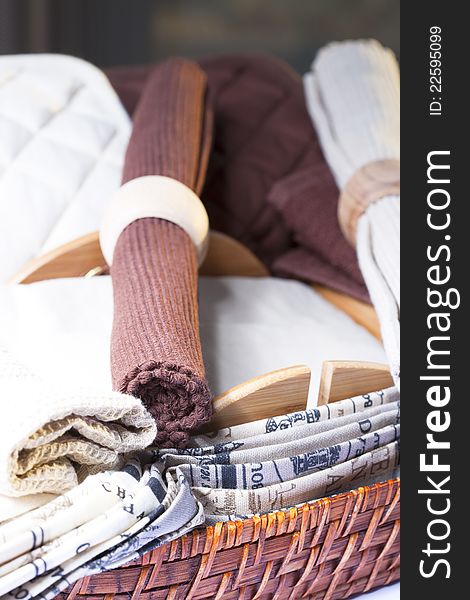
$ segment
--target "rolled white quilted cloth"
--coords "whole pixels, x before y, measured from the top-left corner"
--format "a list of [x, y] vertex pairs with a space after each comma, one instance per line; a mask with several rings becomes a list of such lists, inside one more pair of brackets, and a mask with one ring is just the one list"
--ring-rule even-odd
[[339, 205], [339, 218], [344, 220], [344, 200], [353, 200], [346, 218], [350, 223], [341, 223], [346, 236], [355, 244], [361, 269], [380, 322], [383, 342], [395, 383], [399, 387], [400, 371], [400, 271], [399, 225], [400, 211], [399, 184], [399, 68], [394, 54], [374, 40], [362, 40], [333, 43], [320, 50], [312, 66], [312, 71], [303, 77], [308, 108], [319, 137], [326, 158], [342, 193]]
[[79, 479], [90, 473], [121, 466], [124, 455], [132, 451], [144, 448], [150, 444], [156, 435], [156, 427], [153, 419], [139, 400], [130, 396], [110, 391], [101, 392], [67, 389], [44, 381], [17, 362], [8, 349], [0, 343], [0, 388], [2, 395], [2, 417], [4, 425], [0, 439], [0, 493], [9, 496], [21, 496], [41, 492], [61, 493], [77, 485]]

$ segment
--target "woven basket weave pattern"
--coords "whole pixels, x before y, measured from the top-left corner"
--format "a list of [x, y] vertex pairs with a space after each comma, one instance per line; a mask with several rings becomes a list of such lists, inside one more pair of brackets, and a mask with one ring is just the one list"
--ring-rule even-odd
[[354, 594], [387, 584], [399, 578], [400, 480], [391, 480], [385, 483], [364, 487], [330, 498], [326, 498], [284, 511], [279, 511], [236, 522], [217, 523], [214, 527], [196, 530], [171, 543], [162, 546], [120, 569], [82, 579], [59, 598], [84, 598], [108, 600], [186, 600], [208, 598], [218, 600], [282, 600], [302, 598], [317, 600], [341, 600]]

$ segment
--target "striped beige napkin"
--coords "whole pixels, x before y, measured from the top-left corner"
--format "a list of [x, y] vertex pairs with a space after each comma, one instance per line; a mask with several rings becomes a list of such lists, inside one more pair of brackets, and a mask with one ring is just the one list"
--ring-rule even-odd
[[130, 396], [109, 391], [99, 392], [84, 390], [63, 389], [42, 380], [22, 366], [0, 342], [0, 384], [3, 400], [3, 417], [8, 426], [4, 427], [0, 439], [0, 493], [9, 496], [20, 496], [43, 492], [62, 493], [78, 484], [79, 474], [82, 479], [90, 472], [118, 467], [123, 464], [123, 456], [132, 451], [145, 448], [155, 437], [156, 427], [153, 419], [139, 400]]

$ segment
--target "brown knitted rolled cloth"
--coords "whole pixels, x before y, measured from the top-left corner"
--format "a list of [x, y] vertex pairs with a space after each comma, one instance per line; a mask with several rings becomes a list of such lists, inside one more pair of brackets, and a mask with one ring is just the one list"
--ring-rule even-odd
[[[211, 413], [211, 396], [205, 376], [199, 337], [197, 294], [197, 259], [194, 244], [186, 232], [176, 224], [157, 218], [142, 218], [128, 225], [121, 234], [115, 246], [111, 271], [114, 294], [114, 317], [111, 345], [111, 365], [114, 388], [141, 398], [156, 420], [158, 429], [156, 443], [172, 447], [184, 446], [191, 432], [210, 419]], [[123, 183], [142, 176], [159, 175], [171, 177], [183, 183], [199, 195], [204, 181], [212, 137], [212, 114], [206, 100], [206, 75], [196, 63], [180, 59], [172, 59], [157, 66], [148, 80], [133, 118], [133, 128], [125, 160]]]
[[[306, 107], [302, 79], [286, 64], [273, 57], [242, 54], [210, 57], [201, 60], [201, 66], [207, 75], [214, 113], [214, 140], [206, 180], [201, 198], [208, 212], [212, 228], [230, 235], [249, 247], [265, 264], [273, 275], [320, 283], [364, 301], [370, 302], [354, 250], [344, 237], [339, 226], [337, 214], [339, 192], [324, 156]], [[129, 113], [133, 115], [152, 68], [147, 65], [107, 69], [107, 75]]]

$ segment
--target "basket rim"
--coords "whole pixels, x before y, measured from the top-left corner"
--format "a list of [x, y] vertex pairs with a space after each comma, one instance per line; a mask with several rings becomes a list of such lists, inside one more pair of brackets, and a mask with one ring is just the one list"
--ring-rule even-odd
[[[342, 557], [331, 573], [332, 578], [328, 585], [328, 599], [340, 583], [339, 578], [354, 550], [356, 558], [347, 582], [349, 590], [355, 588], [357, 579], [368, 565], [367, 577], [359, 587], [364, 590], [399, 579], [400, 491], [400, 477], [392, 479], [303, 503], [298, 506], [233, 521], [219, 521], [215, 525], [201, 526], [174, 540], [160, 545], [136, 559], [111, 571], [113, 579], [112, 584], [98, 574], [78, 580], [66, 593], [68, 598], [83, 597], [103, 597], [111, 599], [128, 577], [136, 578], [131, 597], [137, 598], [144, 589], [150, 592], [156, 585], [161, 566], [175, 564], [178, 577], [157, 585], [159, 589], [176, 593], [180, 588], [191, 597], [202, 581], [222, 574], [222, 579], [216, 583], [218, 594], [223, 593], [229, 578], [233, 589], [252, 584], [240, 582], [243, 576], [256, 566], [263, 570], [258, 593], [270, 582], [273, 561], [281, 561], [278, 574], [283, 585], [295, 570], [290, 568], [291, 562], [299, 553], [310, 552], [305, 569], [293, 589], [301, 583], [314, 587], [317, 579], [328, 575], [330, 552], [338, 552], [338, 542], [344, 545]], [[230, 575], [234, 569], [222, 565], [219, 553], [226, 556], [238, 546], [237, 573]], [[193, 573], [180, 579], [180, 563], [190, 564], [197, 558]], [[273, 559], [273, 538], [279, 538], [279, 543], [285, 544], [285, 552]], [[320, 569], [314, 581], [307, 582], [314, 567]], [[271, 558], [263, 561], [265, 550]], [[378, 554], [371, 562], [371, 552]]]
[[369, 486], [363, 486], [331, 496], [312, 500], [293, 507], [231, 521], [220, 521], [213, 525], [203, 525], [172, 541], [158, 546], [144, 555], [130, 562], [125, 566], [152, 564], [163, 560], [171, 562], [177, 560], [193, 557], [200, 554], [208, 554], [212, 556], [219, 550], [255, 543], [264, 544], [265, 539], [297, 531], [302, 540], [310, 529], [316, 528], [320, 531], [333, 520], [337, 521], [336, 536], [344, 536], [350, 534], [357, 517], [362, 513], [371, 511], [377, 514], [373, 531], [368, 535], [373, 535], [376, 528], [386, 522], [394, 513], [400, 498], [400, 476], [383, 482], [374, 483]]
[[368, 496], [386, 489], [391, 491], [395, 487], [400, 485], [400, 476], [386, 481], [363, 486], [329, 496], [312, 500], [287, 508], [275, 510], [265, 513], [257, 514], [244, 518], [236, 519], [228, 521], [220, 521], [213, 525], [203, 525], [188, 533], [188, 536], [198, 529], [214, 530], [216, 527], [221, 525], [223, 529], [229, 529], [232, 524], [242, 523], [243, 526], [248, 524], [261, 522], [264, 520], [277, 519], [285, 519], [286, 515], [290, 519], [294, 519], [306, 511], [316, 507], [331, 506], [332, 503], [336, 503], [345, 499], [354, 498], [358, 504], [362, 502], [364, 506]]

